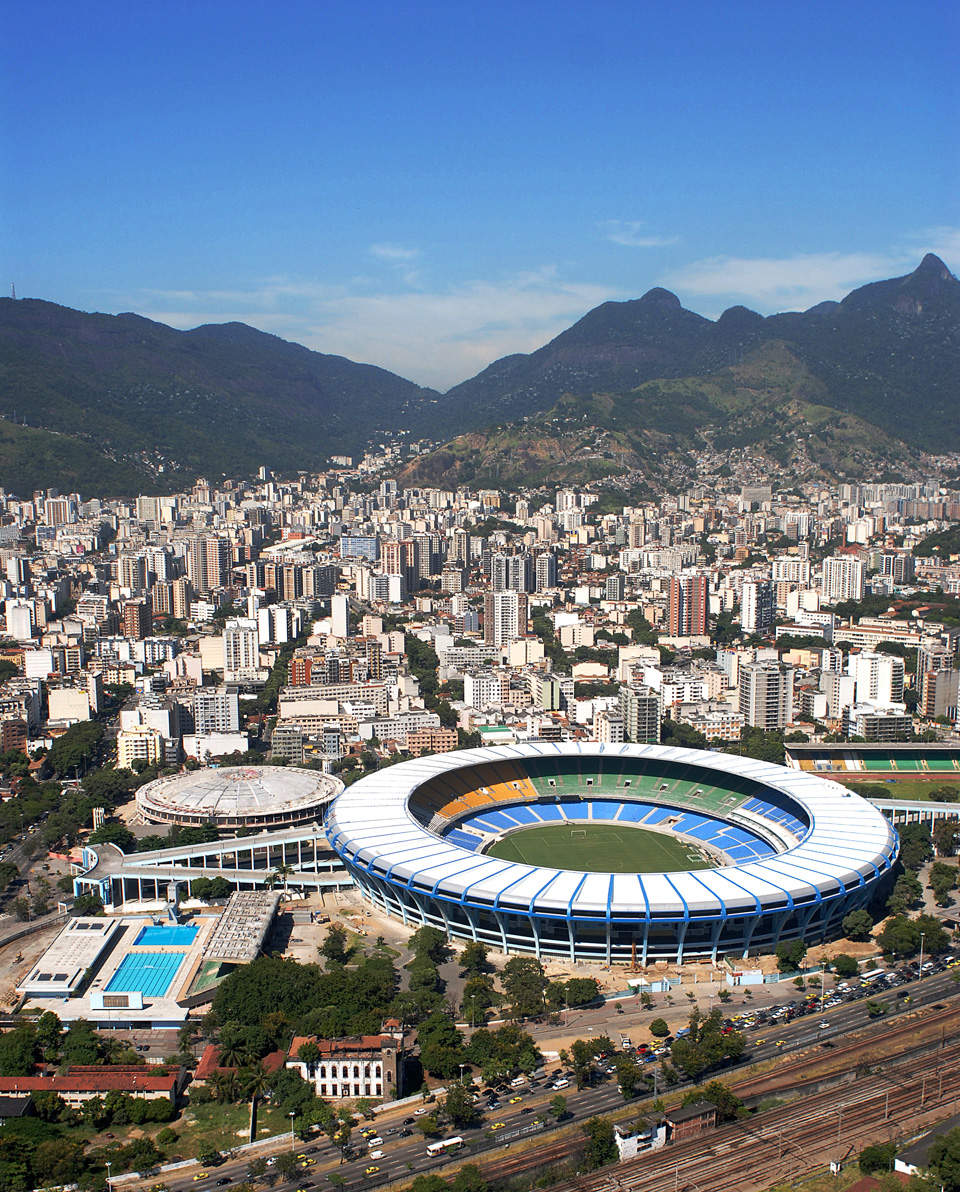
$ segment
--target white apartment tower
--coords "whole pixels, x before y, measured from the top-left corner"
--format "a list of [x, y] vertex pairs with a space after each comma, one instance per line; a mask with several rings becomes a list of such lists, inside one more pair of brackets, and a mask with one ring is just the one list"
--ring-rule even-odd
[[855, 679], [855, 703], [886, 707], [903, 702], [904, 679], [904, 659], [895, 656], [865, 651], [859, 654], [851, 655], [848, 662], [848, 673]]
[[850, 600], [859, 601], [864, 597], [864, 569], [863, 562], [855, 556], [833, 556], [824, 560], [822, 585], [824, 601], [829, 604]]
[[741, 665], [739, 672], [739, 711], [743, 715], [745, 724], [767, 730], [781, 729], [791, 721], [793, 712], [793, 669], [773, 660], [755, 662]]
[[224, 678], [226, 682], [244, 682], [258, 679], [260, 674], [259, 657], [259, 634], [256, 620], [249, 618], [234, 618], [227, 620], [224, 633]]

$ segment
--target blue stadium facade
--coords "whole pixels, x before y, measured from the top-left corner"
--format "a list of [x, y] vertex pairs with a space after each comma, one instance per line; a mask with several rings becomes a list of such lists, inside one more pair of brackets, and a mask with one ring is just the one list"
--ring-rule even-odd
[[[811, 943], [839, 934], [844, 914], [866, 904], [896, 861], [897, 833], [871, 803], [818, 776], [731, 755], [658, 746], [532, 743], [429, 756], [380, 771], [349, 787], [334, 803], [325, 822], [329, 840], [365, 896], [379, 908], [413, 926], [429, 924], [456, 938], [479, 940], [501, 951], [600, 963], [672, 961], [769, 951], [780, 941], [801, 937]], [[544, 823], [586, 824], [600, 821], [670, 833], [701, 848], [716, 868], [665, 873], [591, 872], [527, 865], [487, 856], [485, 850], [502, 836]]]

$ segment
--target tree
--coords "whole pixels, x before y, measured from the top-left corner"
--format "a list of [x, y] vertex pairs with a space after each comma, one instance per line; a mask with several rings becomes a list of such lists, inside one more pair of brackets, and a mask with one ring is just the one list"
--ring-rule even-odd
[[932, 915], [923, 914], [916, 916], [915, 925], [924, 937], [923, 941], [925, 952], [930, 955], [936, 955], [948, 949], [950, 940], [949, 934], [937, 918]]
[[881, 1172], [892, 1170], [897, 1148], [895, 1143], [889, 1142], [885, 1143], [868, 1145], [861, 1150], [858, 1159], [859, 1168], [864, 1175], [871, 1175]]
[[443, 1102], [443, 1109], [453, 1126], [458, 1129], [468, 1128], [476, 1124], [480, 1116], [466, 1088], [461, 1083], [457, 1082], [449, 1086], [446, 1098]]
[[425, 1137], [436, 1137], [441, 1131], [437, 1111], [435, 1110], [419, 1119], [417, 1125]]
[[444, 962], [447, 958], [449, 950], [446, 938], [443, 932], [434, 927], [426, 926], [418, 929], [410, 938], [409, 945], [417, 957], [425, 957], [436, 965]]
[[780, 972], [793, 972], [800, 968], [807, 951], [807, 943], [803, 940], [782, 941], [777, 945], [775, 951], [777, 959], [777, 967]]
[[640, 1087], [646, 1087], [646, 1081], [645, 1074], [637, 1061], [631, 1054], [621, 1053], [615, 1057], [614, 1063], [619, 1089], [624, 1099], [628, 1100], [636, 1095]]
[[95, 892], [86, 892], [75, 896], [71, 909], [71, 914], [78, 916], [95, 916], [103, 914], [104, 906], [101, 896]]
[[723, 1017], [719, 1010], [714, 1010], [705, 1015], [696, 1007], [691, 1013], [689, 1021], [689, 1032], [685, 1037], [676, 1039], [671, 1046], [671, 1059], [673, 1064], [690, 1078], [696, 1080], [705, 1072], [739, 1058], [745, 1049], [745, 1040], [742, 1032], [730, 1031], [724, 1034]]
[[839, 953], [831, 959], [831, 963], [837, 976], [845, 979], [856, 975], [859, 967], [857, 961], [849, 955], [844, 953]]
[[887, 911], [894, 915], [901, 915], [923, 905], [923, 888], [919, 880], [913, 872], [904, 872], [897, 879], [887, 903]]
[[955, 856], [960, 838], [960, 821], [953, 819], [938, 819], [933, 829], [933, 839], [937, 853], [941, 856]]
[[573, 1042], [570, 1049], [570, 1054], [574, 1076], [578, 1089], [589, 1083], [593, 1075], [593, 1062], [598, 1050], [594, 1040], [582, 1040], [578, 1039]]
[[252, 1182], [260, 1179], [267, 1173], [268, 1167], [267, 1162], [265, 1158], [256, 1158], [248, 1162], [246, 1169], [247, 1176]]
[[104, 1050], [101, 1039], [89, 1022], [83, 1019], [75, 1019], [70, 1025], [63, 1039], [62, 1054], [62, 1063], [69, 1065], [89, 1065], [98, 1063], [101, 1059]]
[[666, 1037], [670, 1032], [667, 1022], [662, 1018], [658, 1017], [651, 1021], [649, 1028], [651, 1034], [658, 1038]]
[[928, 876], [928, 886], [935, 896], [938, 906], [949, 906], [952, 901], [951, 893], [957, 886], [958, 871], [956, 867], [937, 861], [931, 866]]
[[960, 1187], [960, 1128], [955, 1128], [935, 1139], [930, 1149], [929, 1160], [930, 1170], [936, 1181], [946, 1192], [956, 1192]]
[[420, 1055], [421, 1063], [427, 1072], [443, 1079], [457, 1074], [461, 1063], [465, 1062], [467, 1054], [461, 1037], [449, 1015], [440, 1010], [435, 1010], [419, 1026]]
[[282, 1151], [276, 1158], [274, 1169], [282, 1180], [288, 1180], [297, 1172], [297, 1160], [295, 1155], [290, 1151]]
[[557, 1094], [549, 1101], [549, 1111], [557, 1122], [561, 1121], [567, 1115], [567, 1100], [564, 1096]]
[[900, 860], [905, 869], [916, 871], [929, 859], [933, 852], [930, 826], [924, 822], [902, 824], [899, 828], [900, 838]]
[[920, 945], [920, 930], [916, 924], [903, 915], [891, 917], [877, 938], [877, 942], [885, 954], [896, 957], [908, 957], [918, 953]]
[[460, 977], [477, 977], [489, 973], [488, 949], [481, 941], [469, 941], [464, 947], [460, 954]]
[[34, 1152], [31, 1165], [35, 1176], [40, 1184], [66, 1184], [77, 1180], [83, 1169], [83, 1147], [81, 1143], [69, 1141], [63, 1137], [40, 1142]]
[[717, 1108], [719, 1122], [731, 1121], [739, 1117], [743, 1108], [743, 1102], [724, 1084], [718, 1080], [712, 1080], [704, 1088], [693, 1090], [684, 1097], [683, 1104], [685, 1105], [700, 1101], [712, 1102]]
[[842, 920], [842, 930], [847, 938], [856, 941], [862, 941], [869, 938], [873, 927], [873, 918], [865, 908], [858, 908], [847, 913]]
[[615, 1139], [613, 1124], [609, 1118], [594, 1117], [582, 1124], [582, 1130], [587, 1140], [584, 1152], [584, 1163], [588, 1170], [592, 1170], [614, 1161], [618, 1154]]
[[571, 1007], [578, 1007], [587, 1005], [598, 998], [600, 991], [599, 982], [594, 978], [571, 978], [565, 984], [566, 1006]]
[[136, 839], [132, 832], [124, 824], [113, 821], [108, 821], [89, 835], [90, 844], [109, 843], [114, 845], [126, 854], [134, 852], [136, 847]]
[[517, 956], [507, 962], [502, 971], [501, 982], [505, 993], [510, 1002], [513, 1015], [518, 1018], [534, 1016], [542, 1012], [544, 995], [547, 983], [542, 964], [533, 957]]
[[331, 963], [344, 965], [349, 957], [349, 953], [347, 945], [348, 939], [346, 928], [342, 924], [334, 923], [329, 928], [325, 938], [319, 949], [322, 956]]

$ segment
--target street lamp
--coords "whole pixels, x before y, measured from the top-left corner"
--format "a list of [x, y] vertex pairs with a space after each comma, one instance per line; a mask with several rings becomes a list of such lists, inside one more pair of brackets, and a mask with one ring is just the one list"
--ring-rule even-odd
[[918, 981], [922, 978], [923, 962], [923, 956], [925, 937], [925, 931], [920, 931], [920, 952], [919, 965], [917, 977]]
[[107, 1186], [108, 1192], [111, 1192], [112, 1187], [111, 1182], [111, 1175], [112, 1161], [106, 1161], [107, 1175]]
[[475, 1029], [475, 1009], [476, 995], [471, 995], [470, 999], [471, 1003], [471, 1027]]
[[293, 1151], [295, 1143], [294, 1123], [295, 1111], [289, 1111], [288, 1113], [291, 1123], [291, 1128], [290, 1132], [291, 1136], [291, 1151]]

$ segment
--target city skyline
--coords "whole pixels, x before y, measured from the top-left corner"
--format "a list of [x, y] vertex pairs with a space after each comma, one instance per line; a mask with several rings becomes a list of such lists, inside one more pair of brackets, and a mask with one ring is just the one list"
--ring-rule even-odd
[[11, 184], [5, 206], [7, 283], [19, 292], [87, 310], [132, 311], [180, 327], [235, 320], [441, 388], [467, 378], [504, 353], [535, 349], [602, 300], [637, 297], [656, 284], [673, 289], [687, 306], [712, 318], [737, 302], [766, 313], [807, 307], [869, 281], [909, 271], [930, 250], [953, 266], [960, 257], [956, 156], [944, 151], [945, 130], [956, 126], [957, 13], [929, 3], [914, 7], [908, 25], [899, 6], [875, 4], [869, 21], [819, 5], [774, 15], [744, 2], [720, 13], [699, 2], [667, 14], [609, 2], [585, 14], [495, 5], [482, 18], [424, 3], [403, 13], [375, 3], [359, 13], [292, 4], [277, 14], [215, 1], [199, 12], [177, 3], [155, 13], [41, 4], [12, 14], [11, 44], [30, 47], [8, 63], [1, 96], [8, 118], [3, 151]]

